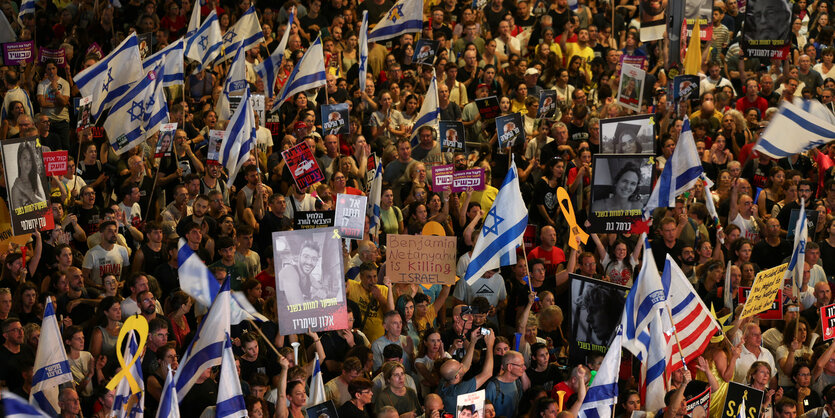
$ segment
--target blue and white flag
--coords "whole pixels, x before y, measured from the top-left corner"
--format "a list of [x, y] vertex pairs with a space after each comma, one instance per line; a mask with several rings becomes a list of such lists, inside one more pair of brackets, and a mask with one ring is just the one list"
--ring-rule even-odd
[[367, 213], [370, 217], [369, 222], [369, 234], [375, 236], [380, 233], [381, 223], [381, 209], [380, 205], [382, 185], [382, 162], [378, 161], [374, 174], [374, 176], [371, 181], [367, 204]]
[[497, 195], [493, 205], [485, 216], [482, 230], [475, 244], [465, 278], [468, 284], [472, 285], [488, 270], [496, 269], [502, 266], [515, 264], [517, 246], [523, 245], [522, 238], [528, 222], [528, 214], [521, 194], [518, 175], [515, 162], [511, 162], [511, 166]]
[[56, 317], [54, 305], [51, 297], [47, 297], [42, 321], [40, 342], [36, 355], [30, 393], [30, 402], [36, 405], [42, 410], [52, 415], [56, 415], [61, 411], [58, 402], [60, 384], [74, 381]]
[[245, 53], [243, 49], [239, 48], [230, 68], [227, 74], [223, 89], [218, 99], [215, 110], [218, 120], [230, 120], [232, 113], [230, 106], [230, 96], [234, 95], [238, 96], [247, 88], [246, 73], [246, 64]]
[[618, 395], [618, 378], [622, 353], [621, 346], [622, 336], [621, 332], [617, 332], [598, 370], [582, 404], [577, 418], [609, 418], [612, 414], [612, 407], [617, 403]]
[[281, 105], [285, 101], [289, 99], [297, 93], [306, 91], [326, 85], [326, 72], [324, 64], [324, 52], [320, 35], [314, 42], [294, 68], [273, 105], [272, 111], [276, 111]]
[[157, 75], [161, 68], [160, 64], [153, 70], [148, 72], [146, 76], [115, 103], [104, 124], [111, 146], [116, 154], [120, 155], [142, 143], [147, 137], [159, 129], [159, 125], [168, 121], [167, 106], [162, 88], [162, 84]]
[[163, 82], [163, 86], [184, 85], [184, 52], [185, 40], [181, 38], [163, 49], [148, 57], [143, 62], [143, 68], [147, 71], [152, 70], [158, 63], [162, 63], [161, 77]]
[[749, 415], [746, 412], [745, 400], [744, 396], [742, 400], [740, 403], [739, 407], [738, 412], [735, 416], [737, 418], [745, 418]]
[[311, 379], [307, 404], [309, 406], [317, 405], [327, 401], [321, 369], [320, 360], [317, 352], [315, 358], [314, 370]]
[[155, 74], [154, 89], [145, 104], [145, 112], [143, 120], [143, 127], [145, 131], [145, 137], [146, 139], [155, 134], [159, 131], [162, 125], [169, 122], [167, 101], [163, 87], [164, 82], [161, 76], [162, 68], [158, 68]]
[[230, 418], [247, 417], [247, 411], [235, 362], [235, 358], [232, 349], [232, 342], [227, 333], [223, 352], [216, 404], [216, 416], [217, 418], [226, 417]]
[[31, 14], [35, 14], [35, 0], [22, 0], [19, 11], [18, 18], [21, 21], [24, 15]]
[[437, 85], [437, 80], [434, 68], [432, 79], [426, 93], [417, 118], [413, 126], [413, 130], [411, 138], [411, 143], [413, 147], [417, 145], [419, 141], [419, 132], [421, 127], [425, 126], [429, 126], [433, 128], [435, 133], [439, 132], [440, 112]]
[[227, 336], [230, 332], [230, 280], [226, 279], [223, 284], [217, 296], [208, 313], [200, 324], [194, 338], [184, 354], [174, 377], [178, 398], [183, 399], [203, 372], [207, 369], [221, 364], [225, 345], [227, 341]]
[[[648, 328], [641, 334], [649, 337], [646, 341], [649, 350], [646, 358], [642, 362], [642, 377], [641, 381], [645, 383], [645, 411], [658, 411], [665, 406], [664, 397], [666, 393], [665, 382], [665, 371], [667, 367], [669, 356], [669, 336], [665, 333], [672, 328], [668, 313], [664, 309], [654, 310]], [[653, 264], [652, 268], [656, 268]]]
[[368, 34], [367, 42], [386, 40], [406, 33], [415, 32], [421, 32], [423, 25], [423, 0], [399, 0], [383, 17]]
[[144, 77], [147, 73], [143, 69], [138, 46], [138, 39], [135, 33], [131, 33], [122, 43], [102, 60], [82, 71], [73, 78], [82, 96], [92, 96], [91, 115], [94, 120], [100, 116], [103, 110], [113, 104], [129, 90], [133, 85]]
[[805, 199], [801, 198], [800, 210], [794, 231], [794, 242], [792, 254], [788, 267], [785, 273], [784, 279], [791, 279], [792, 285], [792, 293], [794, 297], [800, 299], [799, 291], [802, 286], [805, 266], [805, 261], [806, 243], [808, 239], [808, 229], [806, 213]]
[[157, 411], [156, 418], [180, 418], [179, 403], [179, 399], [173, 383], [173, 374], [169, 365], [166, 379], [162, 391], [160, 402]]
[[286, 28], [278, 45], [270, 56], [261, 63], [255, 66], [255, 71], [263, 80], [266, 97], [270, 98], [275, 97], [275, 84], [277, 80], [277, 76], [280, 70], [284, 60], [286, 47], [295, 13], [295, 7], [291, 7], [288, 23]]
[[213, 9], [206, 19], [194, 33], [185, 40], [185, 56], [193, 60], [198, 62], [197, 72], [205, 68], [209, 68], [213, 63], [220, 53], [223, 40], [216, 11]]
[[249, 158], [249, 154], [255, 147], [255, 140], [257, 127], [255, 123], [254, 112], [250, 98], [250, 93], [248, 85], [245, 88], [244, 93], [238, 106], [231, 118], [225, 131], [222, 144], [218, 158], [220, 164], [227, 169], [229, 176], [226, 186], [231, 186], [234, 182], [237, 174]]
[[204, 263], [194, 251], [188, 246], [187, 242], [184, 238], [180, 238], [178, 252], [178, 274], [181, 289], [190, 296], [200, 305], [206, 308], [210, 307], [214, 299], [220, 290], [220, 285], [215, 277]]
[[250, 6], [248, 10], [240, 17], [234, 25], [229, 28], [223, 36], [222, 47], [221, 49], [223, 56], [216, 62], [219, 63], [233, 57], [235, 52], [241, 47], [245, 52], [257, 46], [264, 41], [263, 33], [254, 7]]
[[644, 209], [644, 216], [647, 217], [656, 207], [675, 207], [675, 198], [690, 189], [704, 171], [694, 140], [693, 134], [690, 127], [689, 119], [685, 117], [680, 135], [674, 151], [671, 157], [666, 163], [658, 180]]
[[781, 107], [771, 120], [755, 146], [754, 150], [777, 159], [800, 153], [829, 142], [835, 139], [835, 121], [832, 112], [817, 101], [809, 100], [797, 100], [793, 103], [782, 101]]
[[654, 318], [654, 313], [663, 307], [668, 293], [669, 281], [664, 284], [657, 268], [649, 243], [644, 234], [640, 237], [644, 244], [643, 259], [641, 270], [634, 280], [632, 288], [628, 294], [625, 302], [622, 322], [623, 340], [622, 345], [642, 361], [647, 358], [649, 336], [646, 332], [648, 325]]
[[6, 418], [51, 418], [58, 415], [58, 413], [48, 414], [41, 410], [36, 406], [27, 402], [22, 398], [6, 389], [2, 389], [2, 402], [5, 415]]
[[366, 87], [368, 70], [367, 66], [368, 60], [368, 12], [367, 10], [363, 12], [362, 22], [359, 35], [358, 52], [358, 58], [359, 72], [358, 76], [359, 80], [359, 88], [360, 92], [364, 92]]
[[[112, 416], [119, 418], [141, 418], [144, 414], [144, 409], [145, 389], [142, 371], [142, 358], [133, 363], [130, 373], [138, 384], [141, 391], [137, 394], [132, 394], [131, 388], [128, 378], [124, 377], [121, 379], [116, 387], [112, 408]], [[128, 338], [128, 342], [124, 352], [124, 360], [128, 365], [135, 356], [141, 355], [138, 351], [138, 344], [136, 340], [136, 333], [130, 332]]]
[[201, 9], [200, 2], [193, 2], [193, 7], [189, 22], [187, 29], [186, 37], [190, 36], [197, 31], [200, 26], [201, 18]]

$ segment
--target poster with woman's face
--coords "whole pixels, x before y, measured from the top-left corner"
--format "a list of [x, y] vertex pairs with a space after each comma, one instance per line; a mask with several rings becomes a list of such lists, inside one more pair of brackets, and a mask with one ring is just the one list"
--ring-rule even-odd
[[77, 120], [77, 131], [79, 132], [92, 125], [91, 116], [90, 118], [92, 103], [92, 96], [87, 96], [80, 99], [79, 106], [77, 112], [78, 117]]
[[645, 72], [638, 67], [633, 65], [624, 63], [621, 68], [621, 73], [620, 82], [618, 90], [618, 103], [625, 107], [639, 113], [642, 101], [643, 85], [645, 77]]
[[608, 154], [655, 154], [654, 149], [654, 137], [653, 120], [654, 116], [649, 114], [605, 119], [600, 121], [601, 149], [601, 153]]
[[45, 167], [40, 145], [37, 137], [6, 139], [2, 144], [2, 152], [6, 183], [9, 196], [8, 202], [13, 234], [18, 235], [53, 229], [54, 225], [53, 215], [49, 202], [49, 188], [45, 172]]
[[633, 224], [641, 219], [642, 211], [651, 194], [653, 169], [652, 156], [647, 154], [617, 155], [598, 154], [594, 156], [591, 196], [591, 210], [589, 216], [590, 223], [589, 232], [604, 233], [625, 233], [631, 230]]
[[170, 123], [168, 124], [163, 124], [160, 129], [159, 136], [156, 147], [154, 157], [158, 159], [164, 156], [170, 156], [173, 146], [174, 138], [177, 126], [177, 123]]
[[740, 44], [744, 56], [766, 59], [786, 59], [791, 46], [790, 40], [791, 28], [791, 6], [787, 0], [748, 0], [745, 15], [742, 34], [744, 38]]
[[586, 361], [586, 355], [593, 351], [606, 352], [614, 336], [615, 331], [620, 322], [628, 288], [626, 287], [580, 275], [570, 274], [571, 320], [571, 334], [575, 337], [569, 351], [569, 361], [573, 364]]

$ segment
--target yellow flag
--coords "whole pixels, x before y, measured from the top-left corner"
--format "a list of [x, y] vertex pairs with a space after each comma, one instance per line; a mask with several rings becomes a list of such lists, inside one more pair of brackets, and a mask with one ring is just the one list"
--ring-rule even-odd
[[[701, 64], [702, 56], [701, 58], [700, 31], [700, 27], [698, 19], [696, 19], [691, 36], [685, 57], [684, 64], [684, 74], [689, 75], [698, 75], [701, 68]], [[686, 24], [684, 21], [682, 24]]]

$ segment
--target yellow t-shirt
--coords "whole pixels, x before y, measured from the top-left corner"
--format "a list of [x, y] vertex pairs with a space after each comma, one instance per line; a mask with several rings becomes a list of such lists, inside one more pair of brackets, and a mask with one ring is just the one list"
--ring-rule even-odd
[[[382, 323], [383, 310], [378, 301], [368, 292], [364, 289], [359, 281], [355, 280], [348, 280], [346, 289], [349, 300], [353, 301], [359, 305], [360, 312], [359, 316], [355, 315], [355, 319], [365, 319], [365, 323], [362, 329], [369, 341], [374, 341], [384, 334], [383, 321]], [[381, 285], [376, 285], [380, 290], [383, 296], [387, 298], [388, 294], [388, 287]]]
[[589, 74], [591, 70], [590, 67], [590, 63], [594, 58], [594, 50], [588, 46], [584, 47], [580, 47], [578, 43], [571, 42], [566, 43], [565, 65], [567, 66], [571, 59], [576, 55], [580, 56], [583, 60], [582, 68]]

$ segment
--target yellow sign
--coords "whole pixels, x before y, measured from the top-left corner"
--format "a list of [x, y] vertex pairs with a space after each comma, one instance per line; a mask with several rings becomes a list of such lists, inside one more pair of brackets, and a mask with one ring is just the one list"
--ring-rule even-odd
[[[139, 315], [135, 315], [130, 317], [124, 322], [117, 340], [117, 358], [122, 370], [113, 377], [106, 387], [110, 390], [114, 389], [123, 378], [127, 379], [133, 395], [141, 392], [135, 377], [131, 374], [132, 367], [137, 361], [144, 349], [147, 340], [149, 329], [148, 323], [144, 316]], [[138, 349], [132, 358], [130, 362], [126, 363], [122, 352], [119, 348], [123, 346], [123, 341], [128, 334], [128, 332], [137, 331], [139, 339]]]
[[745, 303], [741, 318], [752, 316], [765, 311], [771, 308], [778, 291], [783, 285], [784, 276], [788, 266], [787, 263], [759, 272], [756, 276], [748, 298]]
[[557, 189], [557, 197], [562, 213], [570, 227], [570, 231], [569, 246], [575, 250], [578, 250], [578, 245], [576, 237], [579, 237], [582, 243], [585, 244], [590, 236], [587, 233], [581, 229], [577, 223], [573, 207], [568, 194], [564, 188], [561, 187]]

